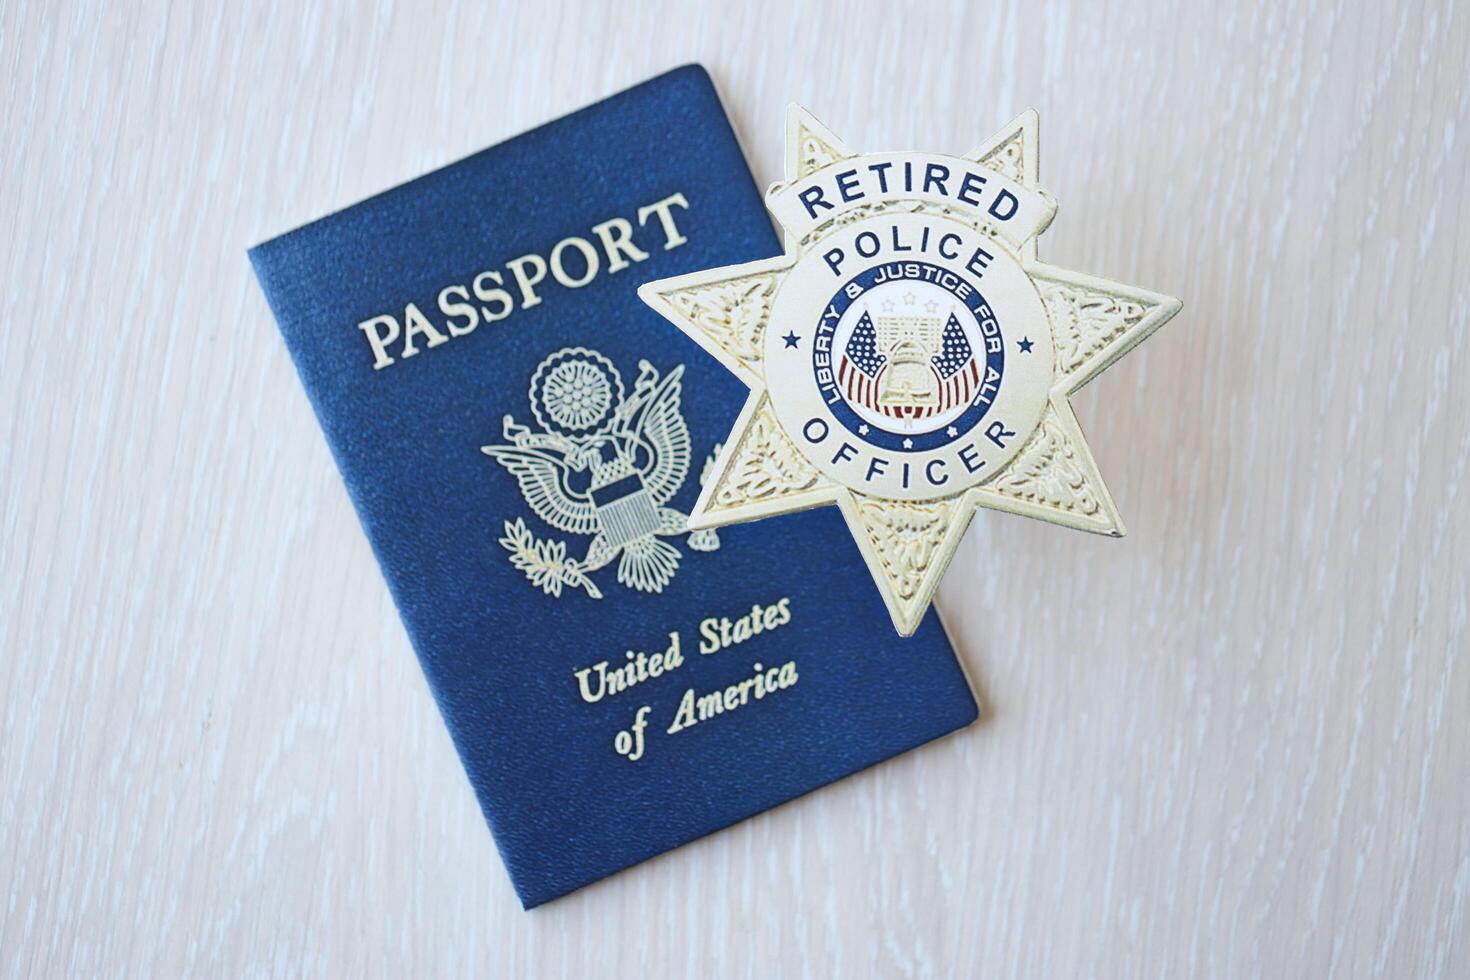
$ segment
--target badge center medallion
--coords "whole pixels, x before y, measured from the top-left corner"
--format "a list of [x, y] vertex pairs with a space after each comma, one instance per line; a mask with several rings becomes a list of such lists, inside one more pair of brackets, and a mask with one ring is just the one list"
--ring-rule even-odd
[[928, 500], [986, 481], [1014, 455], [1040, 421], [1053, 377], [1050, 334], [1042, 301], [1015, 257], [992, 237], [938, 215], [896, 214], [865, 219], [826, 239], [797, 262], [775, 297], [764, 349], [769, 391], [775, 413], [804, 456], [822, 473], [844, 486], [891, 499]]

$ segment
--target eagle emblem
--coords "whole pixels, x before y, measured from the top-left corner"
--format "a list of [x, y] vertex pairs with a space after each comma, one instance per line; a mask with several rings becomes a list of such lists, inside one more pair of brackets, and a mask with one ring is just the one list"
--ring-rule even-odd
[[505, 521], [501, 542], [513, 564], [548, 595], [560, 596], [565, 587], [584, 589], [592, 599], [603, 595], [589, 574], [618, 559], [617, 581], [638, 591], [658, 593], [674, 578], [682, 553], [664, 538], [688, 534], [688, 547], [698, 551], [718, 550], [720, 540], [714, 530], [689, 531], [687, 514], [666, 505], [682, 487], [691, 464], [691, 438], [681, 411], [683, 365], [661, 374], [646, 360], [640, 360], [631, 396], [614, 364], [598, 351], [577, 347], [559, 350], [544, 359], [533, 374], [529, 391], [530, 409], [538, 430], [518, 423], [508, 413], [503, 420], [503, 444], [480, 447], [515, 478], [524, 499], [540, 519], [564, 533], [593, 536], [584, 558], [569, 558], [565, 541], [536, 538], [520, 518]]

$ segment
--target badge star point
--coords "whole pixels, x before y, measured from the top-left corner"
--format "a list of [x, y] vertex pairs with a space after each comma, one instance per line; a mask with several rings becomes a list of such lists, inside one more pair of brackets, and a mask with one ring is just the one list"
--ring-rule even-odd
[[783, 255], [771, 259], [712, 269], [642, 284], [637, 293], [645, 303], [682, 328], [695, 341], [752, 388], [762, 378], [762, 346], [771, 304], [782, 275], [793, 263], [793, 258]]
[[1036, 262], [1026, 268], [1044, 301], [1053, 333], [1057, 375], [1056, 388], [1067, 394], [1074, 393], [1143, 341], [1177, 313], [1183, 305], [1176, 298], [1099, 277]]
[[1124, 536], [1124, 525], [1065, 395], [1054, 393], [1041, 420], [1018, 455], [994, 479], [970, 490], [976, 506], [1037, 518], [1048, 522], [1114, 537]]
[[795, 181], [836, 162], [856, 155], [852, 150], [803, 107], [791, 102], [787, 107], [786, 124], [786, 155], [784, 183]]

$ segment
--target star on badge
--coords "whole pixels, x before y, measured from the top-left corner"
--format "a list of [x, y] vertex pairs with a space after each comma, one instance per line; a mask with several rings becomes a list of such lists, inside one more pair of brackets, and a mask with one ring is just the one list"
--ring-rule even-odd
[[[1041, 263], [1036, 240], [1055, 216], [1056, 203], [1037, 183], [1037, 114], [1030, 110], [964, 157], [918, 152], [855, 154], [800, 106], [788, 109], [785, 179], [769, 187], [765, 201], [784, 231], [784, 255], [649, 283], [638, 294], [745, 382], [751, 393], [690, 516], [690, 528], [711, 528], [835, 503], [841, 509], [900, 634], [914, 633], [977, 507], [987, 507], [1117, 537], [1125, 531], [1072, 411], [1068, 397], [1178, 312], [1175, 298]], [[782, 340], [793, 334], [811, 338], [796, 347]]]

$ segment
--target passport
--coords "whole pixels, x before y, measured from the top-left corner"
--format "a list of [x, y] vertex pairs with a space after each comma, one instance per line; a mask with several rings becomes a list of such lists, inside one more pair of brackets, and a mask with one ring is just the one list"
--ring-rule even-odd
[[691, 534], [686, 522], [714, 453], [744, 403], [745, 386], [637, 298], [637, 286], [654, 279], [771, 256], [781, 250], [736, 138], [707, 73], [690, 64], [250, 249], [249, 256], [522, 904], [532, 907], [971, 723], [979, 711], [961, 667], [932, 612], [910, 640], [897, 637], [836, 508]]

